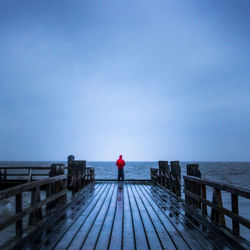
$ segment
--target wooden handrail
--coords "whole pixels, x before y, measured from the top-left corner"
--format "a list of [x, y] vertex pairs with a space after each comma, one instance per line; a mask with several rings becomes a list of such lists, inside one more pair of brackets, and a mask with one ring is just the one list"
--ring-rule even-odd
[[205, 185], [221, 190], [238, 195], [245, 198], [250, 199], [250, 190], [246, 189], [245, 189], [231, 185], [218, 182], [200, 178], [191, 176], [183, 176], [184, 180], [187, 180], [192, 181], [198, 184], [202, 184]]
[[[15, 196], [16, 204], [16, 214], [8, 218], [4, 221], [0, 223], [0, 230], [1, 230], [15, 223], [16, 223], [16, 236], [22, 237], [23, 231], [23, 217], [29, 214], [29, 225], [32, 225], [43, 218], [42, 211], [42, 206], [46, 205], [46, 213], [49, 214], [51, 209], [59, 204], [65, 203], [67, 198], [67, 175], [60, 175], [58, 176], [52, 177], [42, 180], [35, 181], [16, 186], [11, 188], [0, 191], [0, 200], [6, 199], [10, 197]], [[31, 196], [31, 203], [29, 207], [23, 209], [22, 204], [22, 193], [26, 191], [32, 191]], [[46, 186], [46, 199], [40, 200], [40, 186]]]
[[[34, 166], [23, 166], [17, 167], [19, 166], [13, 167], [8, 167], [0, 166], [0, 171], [1, 169], [5, 170], [3, 169], [10, 170], [16, 169], [21, 170], [26, 170], [30, 169], [37, 170], [50, 170], [51, 168], [52, 167], [48, 167], [44, 166], [46, 167]], [[65, 165], [64, 169], [68, 169], [67, 165], [66, 167]]]
[[15, 167], [7, 167], [1, 166], [0, 169], [17, 169], [24, 170], [28, 169], [39, 170], [49, 170], [52, 168], [50, 167], [44, 167], [36, 166], [38, 167], [34, 166], [23, 166], [17, 167], [19, 166]]
[[46, 199], [39, 202], [32, 206], [25, 209], [13, 216], [7, 219], [1, 223], [0, 224], [0, 230], [2, 230], [8, 226], [16, 222], [22, 218], [26, 215], [31, 213], [45, 205], [57, 199], [66, 194], [67, 191], [65, 190], [62, 191], [53, 195]]
[[20, 185], [16, 186], [3, 190], [0, 191], [0, 200], [6, 199], [10, 197], [26, 191], [28, 191], [34, 188], [35, 188], [51, 183], [61, 180], [63, 180], [67, 179], [67, 176], [65, 175], [60, 175], [58, 176], [52, 177], [41, 180], [34, 181], [29, 183], [27, 183]]
[[[191, 206], [197, 209], [201, 209], [203, 217], [207, 215], [207, 206], [210, 206], [212, 208], [211, 213], [211, 220], [220, 226], [226, 227], [226, 224], [224, 216], [226, 215], [232, 219], [232, 231], [233, 235], [238, 236], [240, 235], [240, 230], [239, 223], [249, 229], [250, 229], [250, 220], [247, 219], [239, 215], [238, 202], [238, 195], [250, 200], [250, 190], [242, 188], [227, 184], [217, 182], [192, 176], [183, 176], [185, 184], [185, 188], [184, 189], [186, 205]], [[231, 194], [231, 204], [232, 210], [223, 207], [221, 192], [222, 190]], [[213, 201], [207, 200], [206, 193], [206, 186], [210, 187], [214, 189], [213, 194]]]

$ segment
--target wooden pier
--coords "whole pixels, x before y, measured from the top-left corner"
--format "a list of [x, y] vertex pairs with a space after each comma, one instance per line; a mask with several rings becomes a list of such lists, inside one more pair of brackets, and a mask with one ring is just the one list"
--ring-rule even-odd
[[[152, 168], [151, 173], [152, 180], [129, 180], [122, 182], [111, 180], [94, 180], [92, 170], [85, 171], [83, 175], [78, 171], [70, 176], [60, 175], [23, 184], [0, 192], [0, 200], [14, 195], [16, 201], [16, 215], [10, 218], [0, 225], [0, 230], [13, 223], [16, 225], [16, 235], [13, 240], [2, 246], [2, 249], [142, 249], [250, 249], [250, 243], [240, 236], [240, 224], [250, 229], [250, 221], [238, 215], [238, 202], [236, 196], [242, 196], [249, 199], [250, 195], [249, 191], [205, 180], [198, 177], [200, 175], [197, 165], [191, 165], [187, 166], [189, 175], [184, 177], [185, 183], [185, 201], [181, 197], [179, 162], [175, 162], [170, 165], [160, 161], [158, 170]], [[232, 211], [224, 208], [219, 190], [223, 190], [232, 194]], [[30, 189], [33, 194], [33, 200], [29, 208], [22, 208], [22, 193]], [[213, 201], [207, 201], [205, 185], [209, 185], [216, 190]], [[29, 215], [29, 230], [23, 230], [23, 219], [24, 215]], [[232, 220], [232, 230], [228, 229], [225, 224], [224, 216], [229, 216]], [[38, 194], [43, 185], [47, 195], [45, 201], [40, 199]], [[72, 191], [73, 199], [66, 201], [67, 187]], [[207, 206], [212, 206], [211, 216], [208, 215]], [[45, 214], [43, 217], [41, 208], [45, 205]], [[77, 166], [83, 164], [75, 162]]]

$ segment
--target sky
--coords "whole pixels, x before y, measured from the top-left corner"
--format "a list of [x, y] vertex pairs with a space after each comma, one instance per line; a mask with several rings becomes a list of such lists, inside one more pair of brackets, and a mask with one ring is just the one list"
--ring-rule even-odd
[[208, 1], [192, 0], [125, 0], [60, 0], [21, 0], [1, 0], [0, 5], [0, 160], [5, 161], [65, 160], [70, 153], [78, 158], [90, 161], [104, 161], [115, 160], [121, 153], [127, 161], [179, 160], [184, 161], [250, 161], [250, 0], [212, 0]]

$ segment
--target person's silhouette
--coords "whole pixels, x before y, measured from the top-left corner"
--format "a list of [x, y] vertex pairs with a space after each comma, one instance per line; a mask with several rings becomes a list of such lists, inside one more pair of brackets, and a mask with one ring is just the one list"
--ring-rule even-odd
[[118, 161], [117, 159], [116, 164], [118, 168], [118, 181], [120, 181], [121, 177], [123, 182], [124, 178], [124, 170], [125, 162], [122, 158], [122, 155], [120, 155]]

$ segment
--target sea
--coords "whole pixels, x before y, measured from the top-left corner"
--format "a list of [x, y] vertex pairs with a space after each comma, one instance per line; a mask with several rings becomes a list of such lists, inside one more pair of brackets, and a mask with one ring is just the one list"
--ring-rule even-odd
[[[228, 184], [238, 187], [250, 190], [250, 162], [180, 162], [181, 168], [181, 176], [186, 175], [186, 165], [190, 163], [198, 163], [203, 178]], [[150, 179], [150, 168], [158, 168], [158, 162], [150, 162], [133, 161], [127, 162], [124, 170], [125, 174], [125, 179]], [[95, 167], [95, 179], [113, 179], [117, 178], [117, 168], [114, 162], [100, 161], [97, 162], [87, 161], [87, 167]], [[53, 163], [68, 163], [61, 161], [54, 162], [50, 161], [26, 162], [11, 161], [13, 162], [0, 161], [0, 169], [3, 167], [42, 166], [49, 166]], [[9, 200], [9, 201], [2, 200], [0, 203], [0, 223], [2, 218], [6, 218], [6, 216], [13, 214], [15, 205], [13, 201]], [[250, 220], [250, 200], [239, 197], [239, 214], [244, 217]], [[222, 192], [223, 206], [231, 210], [231, 195], [225, 192]], [[242, 226], [241, 229], [242, 236], [250, 241], [249, 230]], [[212, 188], [207, 188], [207, 198], [212, 201]], [[27, 206], [29, 203], [29, 195], [24, 195], [23, 201]], [[228, 227], [231, 227], [231, 220], [226, 216], [226, 222]], [[182, 190], [183, 188], [183, 177], [182, 180]], [[182, 198], [184, 198], [183, 191], [182, 193]], [[209, 214], [212, 211], [208, 210]], [[1, 238], [0, 243], [1, 245]]]

